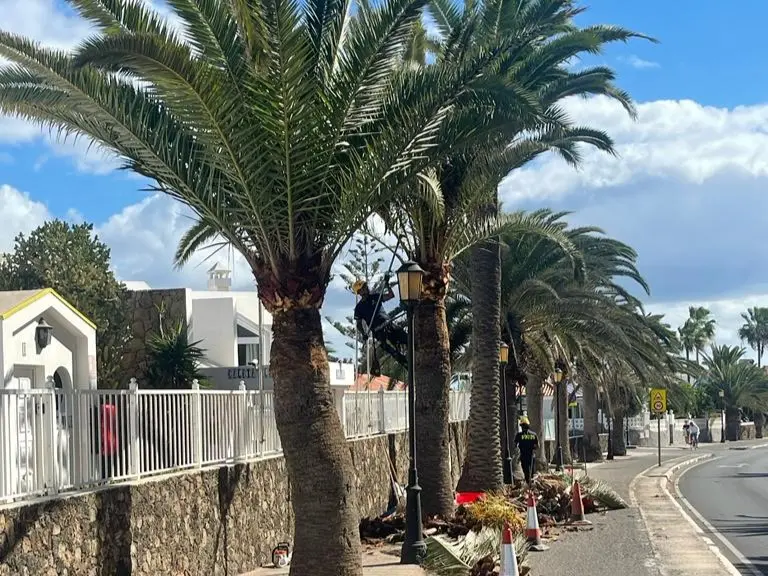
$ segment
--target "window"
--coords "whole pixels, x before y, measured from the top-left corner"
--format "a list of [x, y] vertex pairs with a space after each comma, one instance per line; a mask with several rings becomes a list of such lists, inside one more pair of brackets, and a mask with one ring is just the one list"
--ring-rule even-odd
[[253, 362], [257, 365], [259, 356], [259, 344], [246, 343], [248, 344], [238, 344], [238, 366], [245, 366]]

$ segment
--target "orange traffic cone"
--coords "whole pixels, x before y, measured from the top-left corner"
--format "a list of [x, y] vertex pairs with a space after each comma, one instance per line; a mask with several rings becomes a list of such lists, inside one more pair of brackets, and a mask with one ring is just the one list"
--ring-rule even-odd
[[578, 480], [574, 480], [572, 491], [571, 522], [577, 526], [582, 526], [591, 525], [592, 523], [585, 518], [584, 508], [583, 503], [580, 485]]
[[501, 559], [499, 576], [519, 576], [519, 571], [517, 562], [515, 549], [513, 543], [511, 530], [508, 523], [505, 523], [502, 533], [502, 539], [500, 559]]
[[541, 531], [539, 525], [535, 497], [532, 491], [528, 492], [527, 509], [527, 523], [526, 536], [528, 541], [531, 545], [529, 550], [536, 551], [545, 551], [549, 549], [549, 547], [543, 544], [541, 538]]

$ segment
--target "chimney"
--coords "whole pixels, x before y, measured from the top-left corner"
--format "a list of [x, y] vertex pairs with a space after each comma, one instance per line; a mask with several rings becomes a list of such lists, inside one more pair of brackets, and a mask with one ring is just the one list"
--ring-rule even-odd
[[231, 275], [231, 271], [217, 262], [208, 271], [208, 291], [230, 291], [232, 282]]

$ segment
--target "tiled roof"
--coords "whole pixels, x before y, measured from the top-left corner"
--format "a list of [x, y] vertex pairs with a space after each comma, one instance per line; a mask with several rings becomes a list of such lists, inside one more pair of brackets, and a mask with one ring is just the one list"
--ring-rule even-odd
[[398, 381], [391, 383], [391, 378], [387, 376], [374, 376], [366, 374], [359, 374], [355, 384], [349, 390], [370, 391], [379, 391], [382, 387], [385, 390], [404, 390], [406, 387], [405, 383]]

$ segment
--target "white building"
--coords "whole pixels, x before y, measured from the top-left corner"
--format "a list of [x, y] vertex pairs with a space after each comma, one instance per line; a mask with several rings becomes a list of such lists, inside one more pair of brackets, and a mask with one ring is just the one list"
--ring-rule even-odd
[[[200, 347], [205, 350], [205, 360], [201, 370], [218, 389], [236, 389], [242, 380], [248, 389], [258, 389], [260, 373], [264, 372], [264, 389], [271, 390], [273, 386], [268, 370], [272, 340], [272, 317], [261, 304], [256, 291], [232, 291], [231, 271], [217, 263], [208, 270], [208, 290], [183, 289], [170, 291], [153, 289], [143, 282], [126, 282], [126, 287], [133, 292], [148, 291], [158, 293], [183, 293], [184, 313], [190, 332], [190, 341], [200, 341]], [[336, 385], [351, 385], [354, 381], [353, 368], [331, 365], [331, 380]], [[259, 370], [260, 359], [264, 368]]]
[[57, 387], [69, 389], [73, 388], [90, 389], [96, 388], [96, 329], [94, 324], [51, 289], [0, 292], [0, 372], [3, 376], [2, 389], [44, 388], [51, 382], [55, 382]]

